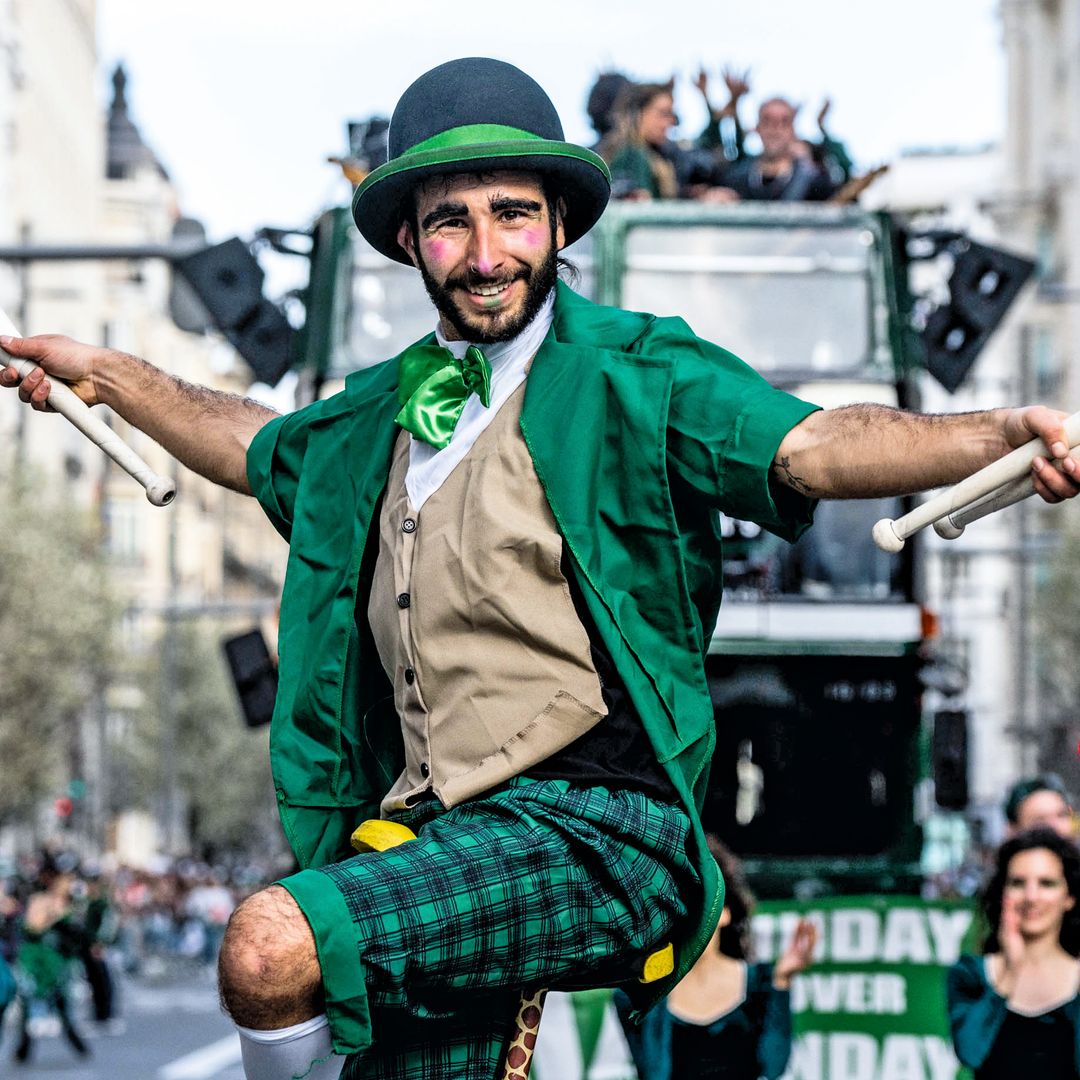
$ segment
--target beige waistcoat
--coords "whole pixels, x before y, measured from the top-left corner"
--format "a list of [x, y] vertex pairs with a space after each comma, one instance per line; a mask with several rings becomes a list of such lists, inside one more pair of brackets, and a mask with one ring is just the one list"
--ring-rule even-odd
[[406, 767], [382, 803], [383, 814], [413, 803], [430, 788], [446, 807], [479, 794], [551, 756], [607, 715], [586, 632], [576, 613], [561, 567], [562, 541], [518, 425], [525, 385], [510, 397], [461, 462], [417, 512], [410, 503], [405, 483], [410, 436], [399, 434], [380, 518], [380, 545], [367, 614], [383, 666], [393, 683], [404, 739]]

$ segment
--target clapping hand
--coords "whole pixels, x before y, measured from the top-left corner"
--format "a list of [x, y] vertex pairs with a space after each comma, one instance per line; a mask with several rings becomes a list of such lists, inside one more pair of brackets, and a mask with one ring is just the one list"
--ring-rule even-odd
[[1020, 900], [1016, 897], [1007, 895], [1003, 898], [1001, 918], [998, 933], [998, 940], [1006, 969], [1010, 972], [1015, 972], [1024, 959], [1025, 943], [1020, 931]]
[[787, 948], [775, 965], [773, 977], [773, 986], [779, 989], [787, 989], [790, 985], [791, 977], [805, 970], [810, 966], [814, 949], [817, 942], [817, 927], [809, 920], [803, 917], [797, 924], [791, 940]]

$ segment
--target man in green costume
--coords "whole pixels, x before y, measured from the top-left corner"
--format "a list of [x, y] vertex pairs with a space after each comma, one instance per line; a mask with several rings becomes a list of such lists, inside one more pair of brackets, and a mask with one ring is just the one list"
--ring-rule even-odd
[[[539, 85], [508, 63], [471, 57], [427, 72], [404, 93], [390, 125], [390, 160], [357, 188], [353, 214], [368, 242], [391, 259], [417, 265], [439, 314], [436, 333], [383, 364], [351, 375], [342, 393], [287, 416], [182, 382], [133, 357], [52, 337], [0, 340], [4, 349], [69, 382], [86, 402], [105, 402], [202, 475], [258, 498], [291, 547], [281, 615], [280, 685], [270, 747], [283, 825], [304, 870], [248, 899], [234, 914], [220, 956], [222, 1000], [240, 1028], [248, 1077], [494, 1077], [522, 990], [624, 985], [642, 1008], [687, 972], [716, 927], [724, 892], [697, 819], [715, 735], [703, 661], [721, 597], [717, 509], [793, 538], [808, 526], [817, 497], [875, 497], [952, 483], [1036, 435], [1049, 449], [1034, 467], [1034, 486], [1050, 502], [1075, 495], [1080, 469], [1064, 445], [1060, 413], [1039, 407], [930, 418], [870, 405], [825, 411], [777, 391], [725, 350], [697, 338], [682, 321], [594, 306], [557, 281], [557, 252], [592, 228], [608, 200], [609, 174], [599, 157], [564, 140], [557, 114]], [[408, 826], [419, 838], [383, 851], [350, 856], [350, 833], [377, 816]], [[669, 942], [675, 953], [668, 976], [642, 986], [644, 961]], [[20, 382], [21, 398], [44, 408], [49, 377], [33, 372]]]

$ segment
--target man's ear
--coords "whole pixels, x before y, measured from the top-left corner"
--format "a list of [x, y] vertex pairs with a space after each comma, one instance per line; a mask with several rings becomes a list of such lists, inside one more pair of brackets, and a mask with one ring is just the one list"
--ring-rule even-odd
[[407, 221], [403, 221], [399, 229], [397, 236], [397, 241], [399, 245], [408, 255], [414, 266], [418, 266], [415, 247], [415, 240], [411, 224]]
[[555, 205], [556, 227], [556, 246], [557, 250], [562, 250], [565, 245], [565, 234], [564, 221], [567, 210], [567, 204], [565, 198], [560, 196], [556, 201]]

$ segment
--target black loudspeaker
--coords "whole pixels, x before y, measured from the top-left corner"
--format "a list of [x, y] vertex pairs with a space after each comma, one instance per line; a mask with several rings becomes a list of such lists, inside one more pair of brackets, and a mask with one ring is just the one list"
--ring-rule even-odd
[[245, 722], [250, 727], [257, 727], [269, 723], [273, 713], [277, 689], [277, 669], [270, 655], [262, 633], [258, 628], [222, 641], [222, 645], [238, 695]]
[[948, 282], [950, 300], [930, 314], [920, 336], [925, 347], [927, 368], [951, 394], [961, 385], [978, 355], [1033, 271], [1034, 262], [1007, 252], [966, 240], [953, 244], [954, 266]]
[[214, 322], [249, 365], [258, 379], [272, 386], [277, 384], [292, 364], [292, 346], [294, 331], [281, 311], [262, 295], [263, 272], [247, 245], [238, 237], [177, 260], [176, 271], [188, 282]]
[[948, 810], [965, 810], [969, 800], [968, 771], [968, 713], [961, 710], [942, 710], [935, 713], [932, 749], [932, 768], [935, 787], [935, 799], [939, 807]]

